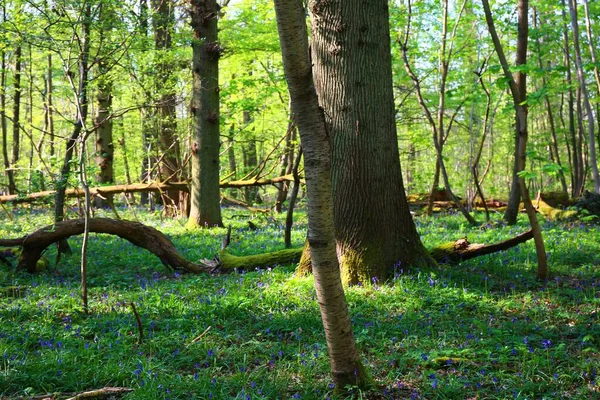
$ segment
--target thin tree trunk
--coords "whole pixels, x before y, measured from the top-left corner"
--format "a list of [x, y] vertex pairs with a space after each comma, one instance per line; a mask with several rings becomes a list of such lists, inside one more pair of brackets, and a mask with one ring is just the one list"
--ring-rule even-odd
[[[540, 226], [524, 178], [518, 174], [526, 168], [526, 153], [528, 134], [527, 121], [526, 86], [526, 73], [518, 71], [515, 79], [509, 69], [505, 55], [495, 28], [491, 11], [488, 0], [482, 0], [487, 24], [497, 54], [505, 76], [508, 81], [514, 104], [516, 117], [517, 139], [518, 146], [516, 150], [515, 158], [517, 162], [517, 175], [522, 199], [529, 219], [535, 243], [538, 264], [537, 275], [538, 279], [547, 279], [547, 258]], [[528, 0], [519, 0], [518, 5], [517, 61], [519, 65], [526, 64], [528, 37]]]
[[[571, 66], [570, 46], [567, 26], [566, 22], [563, 25], [563, 45], [565, 56], [566, 78], [566, 84], [569, 92], [567, 104], [569, 119], [569, 130], [571, 143], [573, 167], [572, 197], [579, 197], [582, 192], [584, 184], [582, 177], [584, 171], [582, 154], [578, 145], [577, 134], [575, 124], [575, 101], [573, 93]], [[566, 5], [565, 0], [561, 0], [561, 7], [563, 20], [567, 21], [566, 14]]]
[[[19, 160], [20, 146], [20, 118], [21, 96], [21, 65], [22, 49], [21, 45], [18, 45], [15, 51], [14, 57], [15, 57], [14, 89], [13, 104], [13, 117], [12, 121], [13, 125], [11, 165], [13, 169]], [[17, 191], [14, 173], [11, 169], [9, 176], [9, 194], [16, 194]]]
[[311, 62], [309, 58], [308, 41], [305, 22], [306, 15], [300, 0], [275, 0], [275, 6], [284, 63], [284, 69], [292, 103], [292, 110], [296, 116], [306, 159], [309, 222], [308, 241], [310, 245], [316, 291], [327, 341], [332, 373], [338, 391], [344, 391], [347, 384], [363, 386], [368, 380], [359, 360], [344, 292], [336, 252], [336, 243], [333, 219], [333, 201], [332, 194], [330, 141], [326, 130], [324, 118], [312, 81]]
[[[551, 155], [553, 151], [556, 162], [560, 166], [559, 177], [563, 193], [568, 194], [568, 189], [561, 162], [557, 139], [555, 123], [550, 99], [549, 95], [545, 95], [545, 104], [551, 136]], [[540, 38], [536, 36], [536, 43], [538, 59], [538, 67], [543, 70], [542, 50]], [[535, 28], [537, 29], [537, 22], [539, 17], [535, 8], [534, 9], [534, 14], [533, 19]], [[542, 83], [543, 87], [547, 87], [547, 80], [544, 74], [542, 77]]]
[[[6, 107], [6, 71], [7, 67], [6, 62], [6, 54], [3, 48], [0, 52], [1, 63], [0, 78], [0, 127], [2, 138], [2, 149], [4, 169], [5, 174], [9, 180], [11, 179], [10, 162], [8, 151], [8, 142], [7, 138], [8, 134], [7, 128]], [[2, 22], [6, 22], [6, 3], [2, 3], [2, 9], [3, 15]]]
[[[288, 123], [285, 140], [285, 149], [282, 158], [280, 175], [285, 175], [291, 173], [294, 165], [294, 145], [296, 133], [296, 127], [293, 115], [290, 115], [290, 119]], [[278, 192], [275, 207], [277, 213], [281, 213], [283, 204], [287, 198], [289, 187], [288, 183], [284, 183], [278, 188]]]
[[300, 177], [298, 172], [299, 166], [302, 156], [302, 149], [301, 146], [298, 150], [296, 159], [293, 164], [292, 168], [292, 172], [294, 179], [294, 186], [290, 195], [289, 205], [287, 210], [286, 217], [286, 223], [284, 237], [284, 241], [286, 248], [291, 248], [292, 245], [291, 240], [291, 232], [293, 224], [293, 215], [296, 201], [300, 185]]
[[[71, 164], [74, 150], [81, 134], [83, 129], [82, 121], [86, 120], [88, 112], [88, 97], [87, 95], [88, 89], [89, 57], [90, 51], [90, 22], [91, 7], [89, 3], [84, 6], [84, 16], [82, 16], [82, 30], [79, 44], [81, 47], [81, 53], [79, 54], [78, 67], [79, 68], [77, 93], [74, 94], [77, 99], [79, 106], [77, 112], [77, 118], [72, 132], [66, 143], [66, 148], [55, 197], [55, 222], [64, 221], [65, 192], [71, 169]], [[64, 240], [59, 243], [59, 250], [61, 253], [70, 252], [69, 244]]]
[[[257, 169], [258, 163], [258, 156], [254, 128], [252, 128], [247, 145], [245, 163], [245, 169], [250, 174]], [[245, 202], [251, 205], [256, 203], [260, 203], [260, 200], [257, 188], [250, 187], [245, 189]], [[243, 112], [243, 123], [244, 129], [248, 129], [248, 127], [253, 121], [252, 117], [249, 111], [245, 110]]]
[[586, 85], [579, 41], [579, 27], [577, 17], [577, 0], [570, 0], [569, 5], [571, 20], [571, 25], [573, 33], [573, 42], [576, 60], [576, 65], [577, 75], [581, 92], [582, 100], [587, 115], [588, 129], [588, 147], [589, 155], [588, 162], [591, 164], [594, 182], [594, 188], [596, 193], [600, 193], [600, 175], [597, 163], [595, 139], [594, 120], [593, 110], [590, 103]]
[[189, 227], [210, 227], [223, 225], [220, 206], [219, 177], [219, 106], [218, 61], [222, 53], [222, 49], [218, 41], [217, 27], [218, 5], [215, 0], [191, 0], [191, 23], [194, 34], [192, 43], [193, 55], [193, 92], [191, 112], [193, 120], [194, 139], [191, 150], [192, 169], [191, 182], [191, 208], [188, 223]]

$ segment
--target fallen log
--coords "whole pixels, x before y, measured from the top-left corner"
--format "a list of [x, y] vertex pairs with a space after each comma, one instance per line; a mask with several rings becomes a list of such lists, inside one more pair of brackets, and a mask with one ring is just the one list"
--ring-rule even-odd
[[[90, 195], [106, 197], [107, 195], [136, 193], [139, 192], [151, 192], [177, 190], [188, 192], [189, 188], [187, 180], [182, 182], [148, 183], [139, 183], [124, 185], [117, 185], [97, 187], [90, 188]], [[251, 186], [261, 186], [270, 185], [287, 181], [293, 181], [293, 175], [290, 174], [273, 178], [252, 179], [232, 181], [220, 181], [220, 188], [241, 188]], [[0, 204], [9, 203], [27, 203], [42, 200], [53, 197], [57, 191], [50, 190], [39, 192], [31, 193], [27, 195], [8, 195], [0, 196]], [[66, 189], [65, 196], [69, 198], [78, 197], [84, 197], [84, 192], [81, 188]]]
[[229, 273], [238, 270], [246, 270], [258, 268], [265, 268], [277, 265], [283, 265], [298, 262], [302, 253], [303, 249], [302, 247], [298, 248], [294, 248], [281, 250], [273, 252], [246, 256], [236, 256], [231, 254], [225, 250], [221, 251], [219, 259], [218, 267], [221, 272]]
[[60, 392], [48, 394], [31, 396], [7, 397], [0, 397], [1, 400], [8, 399], [17, 400], [55, 400], [64, 399], [69, 400], [92, 399], [115, 399], [134, 390], [132, 388], [120, 387], [104, 387], [104, 388], [77, 393], [67, 392]]
[[[545, 194], [538, 194], [536, 202], [536, 210], [541, 214], [547, 219], [553, 221], [566, 221], [576, 219], [579, 215], [579, 211], [575, 210], [564, 210], [556, 207], [550, 204], [546, 201]], [[553, 204], [559, 205], [561, 203], [556, 203], [553, 199], [548, 200]]]
[[[195, 273], [212, 272], [214, 268], [204, 263], [200, 264], [193, 263], [185, 259], [177, 250], [173, 244], [166, 236], [156, 229], [136, 222], [103, 218], [91, 218], [89, 222], [89, 232], [116, 235], [139, 247], [146, 249], [158, 257], [164, 266], [177, 270], [183, 270]], [[14, 239], [0, 239], [0, 247], [9, 247], [20, 246], [22, 249], [17, 268], [24, 269], [31, 273], [35, 272], [37, 263], [45, 249], [52, 244], [76, 235], [82, 234], [84, 230], [84, 219], [63, 221], [46, 227], [23, 237]]]
[[[472, 244], [465, 238], [454, 241], [441, 244], [429, 250], [431, 256], [438, 264], [450, 264], [493, 253], [509, 249], [527, 241], [533, 238], [533, 232], [530, 230], [513, 238], [497, 243], [488, 245], [482, 244]], [[310, 253], [307, 245], [305, 246], [296, 270], [297, 275], [303, 276], [312, 273], [312, 268], [310, 261]]]
[[533, 232], [530, 230], [513, 238], [497, 243], [488, 245], [482, 244], [472, 244], [465, 238], [452, 242], [448, 242], [437, 246], [429, 251], [430, 255], [440, 264], [454, 263], [489, 254], [509, 249], [527, 241], [533, 238]]

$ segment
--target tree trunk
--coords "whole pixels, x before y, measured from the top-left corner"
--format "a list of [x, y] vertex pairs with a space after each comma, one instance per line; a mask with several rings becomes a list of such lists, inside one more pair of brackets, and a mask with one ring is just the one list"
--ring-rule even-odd
[[[285, 140], [285, 148], [281, 160], [281, 171], [280, 175], [283, 175], [291, 173], [294, 166], [294, 153], [296, 137], [296, 131], [297, 131], [295, 123], [294, 116], [290, 114]], [[278, 188], [278, 192], [275, 206], [275, 210], [279, 213], [281, 213], [283, 204], [287, 198], [289, 187], [288, 183], [284, 183]]]
[[[579, 197], [583, 190], [584, 185], [583, 172], [584, 171], [582, 154], [578, 145], [577, 134], [575, 124], [576, 120], [575, 115], [575, 103], [573, 91], [570, 55], [570, 48], [567, 24], [563, 23], [563, 45], [565, 56], [566, 78], [566, 84], [569, 92], [567, 104], [569, 119], [569, 135], [571, 143], [573, 166], [572, 197]], [[564, 21], [567, 21], [566, 14], [566, 7], [565, 0], [561, 0], [562, 17]]]
[[[6, 54], [3, 47], [0, 51], [1, 64], [0, 77], [0, 127], [2, 138], [2, 149], [4, 172], [10, 182], [12, 171], [10, 171], [10, 161], [8, 153], [8, 142], [7, 138], [8, 134], [6, 112], [6, 71], [7, 67], [6, 62]], [[2, 22], [6, 22], [6, 3], [2, 3], [2, 9], [3, 15]]]
[[[56, 192], [55, 201], [55, 222], [63, 221], [64, 216], [65, 193], [71, 169], [71, 164], [74, 150], [78, 139], [82, 131], [83, 126], [81, 122], [86, 120], [88, 112], [88, 82], [90, 43], [91, 6], [87, 3], [83, 8], [85, 14], [82, 18], [82, 31], [79, 40], [79, 45], [82, 51], [78, 56], [78, 84], [77, 93], [74, 94], [78, 99], [80, 106], [78, 110], [78, 115], [72, 132], [66, 143], [66, 148], [62, 166]], [[68, 246], [65, 240], [59, 246], [60, 252], [68, 251]]]
[[222, 52], [217, 35], [218, 6], [215, 0], [191, 0], [191, 23], [194, 33], [192, 44], [193, 54], [193, 94], [191, 112], [193, 120], [194, 140], [192, 146], [191, 207], [188, 226], [193, 227], [205, 227], [222, 226], [219, 186], [219, 106], [218, 61]]
[[[107, 74], [106, 66], [103, 60], [99, 62], [98, 69], [98, 82], [97, 97], [98, 107], [95, 126], [96, 130], [95, 157], [95, 163], [98, 169], [96, 179], [99, 184], [110, 184], [114, 183], [113, 172], [114, 147], [113, 142], [113, 123], [111, 114], [112, 110], [112, 84], [111, 79]], [[104, 208], [109, 207], [112, 203], [112, 194], [104, 199], [100, 197], [95, 197], [94, 206]]]
[[[159, 59], [157, 67], [158, 75], [155, 83], [157, 92], [159, 97], [157, 107], [157, 114], [158, 142], [159, 151], [162, 156], [159, 168], [159, 176], [162, 181], [176, 181], [181, 179], [181, 157], [180, 144], [177, 135], [177, 122], [176, 112], [177, 96], [175, 87], [173, 62], [170, 60], [169, 53], [172, 47], [171, 33], [175, 24], [175, 13], [173, 0], [153, 0], [153, 6], [156, 11], [153, 15], [153, 23], [155, 31], [155, 46]], [[173, 216], [178, 215], [178, 210], [186, 208], [183, 203], [184, 199], [179, 197], [180, 192], [168, 192], [162, 195], [163, 204], [166, 215]]]
[[[568, 191], [565, 177], [562, 168], [558, 146], [554, 116], [551, 103], [550, 96], [546, 95], [544, 97], [546, 109], [551, 136], [551, 154], [553, 153], [557, 163], [561, 169], [559, 172], [559, 177], [563, 192], [567, 195]], [[536, 42], [538, 61], [538, 65], [540, 69], [543, 69], [544, 64], [543, 64], [541, 44], [540, 38], [536, 36]], [[534, 7], [534, 14], [533, 19], [536, 29], [539, 17]], [[545, 76], [542, 76], [542, 86], [547, 88], [547, 80]]]
[[[526, 93], [526, 74], [519, 70], [515, 78], [509, 70], [505, 55], [495, 28], [492, 15], [488, 0], [482, 0], [487, 24], [493, 43], [511, 92], [515, 109], [516, 133], [516, 141], [518, 145], [515, 152], [516, 170], [520, 192], [529, 220], [535, 243], [538, 265], [537, 275], [539, 279], [547, 279], [547, 258], [540, 226], [534, 209], [529, 196], [529, 192], [524, 179], [520, 173], [525, 170], [526, 162], [526, 150], [528, 135]], [[526, 64], [528, 37], [528, 0], [519, 0], [518, 7], [517, 65]]]
[[[403, 185], [398, 151], [392, 81], [388, 9], [387, 1], [379, 0], [368, 2], [357, 0], [323, 2], [312, 0], [310, 4], [313, 18], [311, 47], [316, 89], [325, 115], [327, 129], [332, 141], [332, 168], [335, 230], [343, 281], [348, 283], [369, 282], [373, 278], [384, 280], [393, 275], [394, 268], [400, 264], [417, 266], [433, 263], [421, 242], [410, 214]], [[371, 63], [364, 60], [378, 60]]]
[[[18, 45], [15, 51], [14, 57], [15, 57], [14, 89], [13, 104], [13, 117], [12, 124], [13, 131], [12, 140], [12, 144], [11, 167], [14, 168], [19, 160], [20, 146], [20, 118], [21, 96], [21, 63], [22, 49], [21, 45]], [[16, 194], [17, 191], [14, 171], [9, 170], [9, 194]]]
[[577, 0], [569, 0], [569, 6], [571, 18], [571, 25], [573, 33], [573, 42], [576, 59], [576, 65], [577, 75], [581, 92], [582, 100], [587, 115], [588, 129], [588, 146], [589, 156], [588, 161], [591, 165], [593, 175], [595, 192], [600, 194], [600, 176], [597, 163], [594, 126], [594, 114], [590, 103], [583, 69], [583, 65], [579, 41], [579, 27], [577, 17]]
[[[313, 84], [306, 29], [306, 14], [300, 0], [275, 0], [275, 6], [284, 64], [284, 70], [289, 89], [293, 112], [296, 117], [304, 152], [307, 181], [309, 226], [308, 233], [315, 285], [329, 352], [331, 368], [337, 390], [344, 391], [346, 385], [364, 386], [369, 380], [359, 360], [341, 279], [336, 250], [333, 210], [330, 138], [326, 129], [323, 112], [319, 107], [317, 95]], [[313, 19], [313, 23], [319, 23], [317, 19]]]
[[[247, 170], [249, 176], [255, 176], [258, 165], [258, 154], [256, 144], [256, 137], [253, 127], [250, 131], [246, 152], [245, 165], [246, 172]], [[247, 187], [249, 188], [245, 188], [245, 201], [251, 205], [256, 203], [260, 203], [260, 199], [257, 188]], [[243, 123], [244, 129], [248, 129], [248, 127], [253, 121], [253, 120], [249, 111], [245, 110], [243, 113]]]

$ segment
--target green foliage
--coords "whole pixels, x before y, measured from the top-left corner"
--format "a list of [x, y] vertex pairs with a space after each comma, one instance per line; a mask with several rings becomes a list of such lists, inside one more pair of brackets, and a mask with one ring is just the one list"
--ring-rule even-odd
[[[0, 353], [4, 358], [0, 382], [0, 394], [5, 396], [32, 395], [60, 391], [71, 392], [120, 385], [134, 388], [124, 399], [175, 398], [288, 398], [318, 399], [334, 397], [325, 341], [311, 277], [293, 277], [294, 265], [226, 275], [181, 275], [165, 270], [156, 258], [118, 238], [94, 234], [89, 249], [90, 317], [81, 314], [77, 255], [62, 261], [58, 268], [33, 275], [0, 270]], [[346, 289], [356, 337], [363, 363], [376, 382], [375, 388], [361, 392], [353, 387], [355, 398], [461, 398], [466, 397], [509, 398], [592, 398], [597, 388], [594, 376], [599, 366], [596, 317], [599, 241], [596, 226], [547, 222], [544, 227], [553, 280], [544, 283], [535, 281], [535, 251], [531, 242], [510, 250], [441, 269], [413, 269], [402, 264], [391, 282], [368, 282]], [[481, 228], [468, 227], [458, 215], [441, 215], [436, 218], [420, 218], [415, 221], [427, 247], [466, 236], [473, 242], [490, 243], [505, 239], [527, 229], [524, 217], [516, 227], [505, 227], [499, 219]], [[164, 220], [140, 210], [136, 213], [143, 223], [161, 228], [190, 260], [217, 255], [224, 229], [188, 233], [180, 220]], [[282, 227], [261, 221], [257, 231], [250, 231], [244, 223], [250, 216], [239, 210], [227, 209], [224, 216], [233, 226], [232, 253], [245, 255], [282, 249]], [[0, 236], [10, 238], [47, 224], [51, 216], [37, 210], [17, 210], [17, 221], [0, 220]], [[145, 332], [145, 341], [140, 344], [130, 303], [135, 301]], [[302, 213], [293, 236], [295, 245], [303, 244], [306, 219]], [[75, 249], [81, 244], [80, 238], [72, 238]], [[133, 218], [126, 209], [119, 213]]]

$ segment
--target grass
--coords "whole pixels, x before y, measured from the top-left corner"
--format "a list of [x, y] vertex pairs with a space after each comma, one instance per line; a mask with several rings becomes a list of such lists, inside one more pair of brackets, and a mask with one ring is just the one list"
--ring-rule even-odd
[[[89, 250], [90, 316], [82, 315], [79, 294], [79, 238], [71, 239], [74, 255], [42, 273], [31, 275], [0, 267], [0, 288], [18, 285], [22, 289], [0, 291], [0, 397], [29, 396], [55, 392], [76, 392], [108, 386], [126, 386], [134, 389], [125, 399], [314, 399], [333, 398], [327, 351], [311, 277], [295, 278], [292, 265], [222, 276], [182, 275], [164, 269], [157, 258], [116, 237], [94, 235]], [[367, 399], [455, 399], [459, 398], [584, 399], [600, 397], [598, 382], [600, 328], [598, 324], [600, 235], [595, 225], [544, 223], [552, 279], [544, 283], [535, 281], [535, 252], [532, 243], [450, 267], [417, 270], [401, 265], [392, 281], [384, 283], [375, 280], [346, 290], [359, 350], [378, 387], [362, 392], [355, 388], [352, 397]], [[470, 228], [459, 215], [442, 215], [434, 218], [418, 217], [417, 226], [427, 247], [466, 236], [473, 242], [495, 242], [527, 230], [525, 219], [515, 227], [505, 227], [499, 220], [480, 228]], [[247, 213], [227, 208], [224, 215], [233, 227], [232, 254], [254, 254], [283, 248], [283, 229], [276, 221], [258, 220], [259, 231], [247, 230]], [[161, 220], [157, 214], [137, 211], [143, 222], [163, 230], [190, 261], [216, 255], [224, 229], [187, 232], [180, 220]], [[0, 237], [15, 237], [50, 223], [51, 215], [44, 210], [13, 210], [15, 221], [0, 220]], [[292, 239], [296, 245], [302, 245], [307, 221], [302, 213]], [[130, 302], [136, 303], [146, 336], [141, 344]]]

